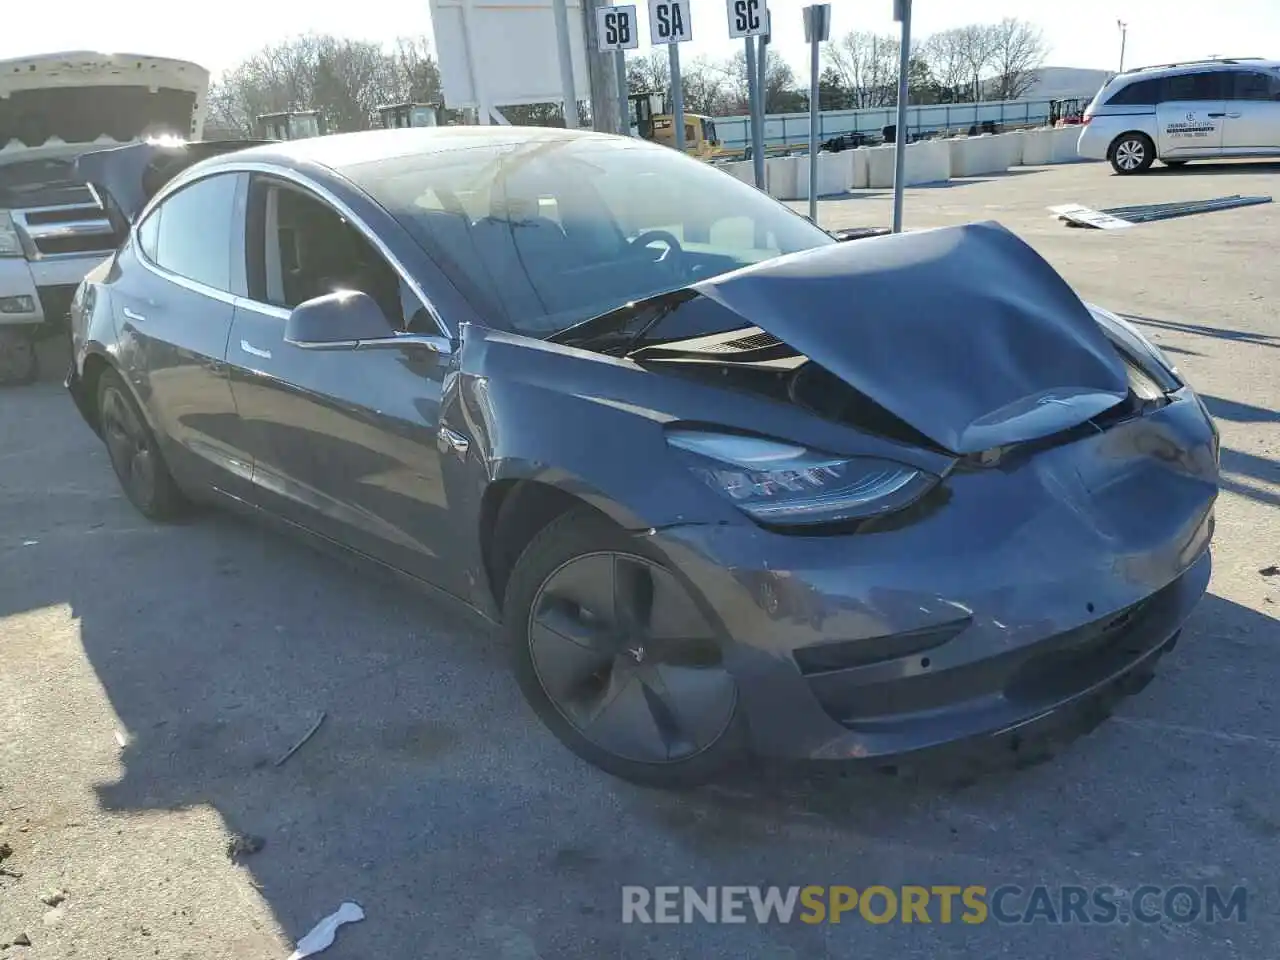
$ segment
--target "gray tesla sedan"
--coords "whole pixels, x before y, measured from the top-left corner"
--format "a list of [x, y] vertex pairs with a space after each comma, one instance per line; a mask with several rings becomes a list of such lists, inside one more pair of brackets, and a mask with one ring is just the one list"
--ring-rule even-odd
[[378, 131], [275, 144], [132, 145], [82, 157], [79, 174], [109, 200], [123, 240], [114, 256], [87, 278], [74, 298], [70, 394], [106, 447], [127, 497], [148, 518], [169, 520], [195, 501], [218, 500], [353, 552], [463, 602], [504, 627], [520, 689], [549, 730], [587, 761], [624, 778], [662, 786], [702, 782], [747, 756], [889, 763], [963, 743], [1018, 745], [1020, 736], [1141, 686], [1208, 586], [1219, 438], [1205, 407], [1170, 362], [1125, 319], [1083, 302], [1041, 256], [995, 223], [844, 242], [716, 168], [638, 140], [554, 129], [486, 127]]

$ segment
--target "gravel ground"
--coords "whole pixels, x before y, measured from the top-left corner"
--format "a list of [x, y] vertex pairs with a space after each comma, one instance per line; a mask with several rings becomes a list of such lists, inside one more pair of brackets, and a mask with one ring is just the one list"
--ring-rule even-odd
[[[120, 496], [105, 455], [55, 381], [0, 394], [0, 869], [0, 941], [4, 958], [286, 958], [295, 939], [348, 898], [363, 905], [368, 919], [344, 930], [325, 958], [800, 958], [1116, 956], [1165, 960], [1272, 956], [1279, 937], [1275, 864], [1280, 831], [1280, 718], [1275, 691], [1280, 669], [1280, 576], [1260, 572], [1280, 563], [1280, 275], [1274, 267], [1280, 204], [1110, 232], [1070, 230], [1048, 218], [1047, 205], [1076, 201], [1095, 206], [1274, 191], [1280, 166], [1221, 165], [1122, 179], [1091, 163], [910, 190], [908, 227], [996, 218], [1029, 239], [1089, 298], [1135, 315], [1205, 395], [1222, 426], [1226, 475], [1211, 591], [1155, 682], [1108, 723], [1053, 762], [956, 791], [861, 775], [822, 785], [784, 778], [672, 796], [626, 786], [580, 764], [535, 723], [504, 670], [496, 639], [473, 621], [367, 572], [221, 514], [166, 529], [146, 524]], [[851, 914], [841, 924], [628, 926], [620, 922], [622, 884], [1020, 885], [1248, 887], [1245, 922], [1035, 924], [867, 923]], [[889, 197], [870, 193], [821, 203], [827, 227], [888, 223]], [[285, 765], [274, 764], [325, 712], [324, 724]]]

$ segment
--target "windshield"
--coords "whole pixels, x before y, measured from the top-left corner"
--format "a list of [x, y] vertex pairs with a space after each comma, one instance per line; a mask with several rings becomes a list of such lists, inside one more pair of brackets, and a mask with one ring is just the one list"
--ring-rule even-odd
[[569, 138], [453, 149], [361, 164], [343, 171], [402, 223], [487, 320], [528, 335], [547, 336], [626, 304], [778, 256], [836, 242], [829, 234], [747, 184], [668, 148], [621, 139]]

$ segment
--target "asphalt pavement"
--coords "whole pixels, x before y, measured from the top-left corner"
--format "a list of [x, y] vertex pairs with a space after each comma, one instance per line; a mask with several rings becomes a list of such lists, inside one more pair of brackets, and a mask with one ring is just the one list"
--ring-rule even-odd
[[[498, 639], [466, 617], [379, 576], [216, 512], [170, 528], [149, 525], [123, 500], [101, 448], [56, 382], [56, 353], [45, 383], [0, 392], [0, 934], [2, 958], [286, 958], [296, 939], [347, 899], [361, 904], [367, 919], [341, 930], [325, 960], [443, 958], [606, 960], [960, 957], [1271, 958], [1280, 939], [1276, 860], [1280, 847], [1280, 572], [1280, 271], [1275, 270], [1280, 204], [1107, 232], [1070, 229], [1051, 219], [1045, 207], [1074, 201], [1095, 207], [1277, 191], [1280, 166], [1223, 164], [1121, 179], [1090, 163], [910, 190], [905, 211], [908, 228], [994, 218], [1027, 237], [1087, 298], [1133, 315], [1203, 393], [1223, 431], [1225, 490], [1219, 506], [1214, 581], [1156, 680], [1106, 724], [1050, 763], [953, 789], [862, 773], [824, 782], [778, 776], [674, 795], [613, 781], [569, 755], [534, 719], [506, 671]], [[1032, 887], [1137, 890], [1144, 886], [1248, 891], [1244, 918], [1058, 923], [948, 922], [870, 923], [854, 910], [838, 924], [623, 924], [623, 885], [1020, 887], [1002, 913], [1024, 915]], [[888, 224], [890, 197], [871, 192], [820, 204], [826, 227]], [[324, 721], [294, 755], [276, 763], [324, 714]]]

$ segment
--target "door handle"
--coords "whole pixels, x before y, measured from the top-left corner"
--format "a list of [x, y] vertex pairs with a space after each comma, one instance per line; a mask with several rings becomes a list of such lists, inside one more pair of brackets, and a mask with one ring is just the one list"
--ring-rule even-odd
[[146, 317], [134, 311], [127, 307], [122, 307], [122, 313], [126, 319], [136, 322], [146, 322]]
[[1208, 118], [1223, 118], [1227, 116], [1227, 114], [1223, 112], [1211, 112], [1207, 114]]
[[271, 359], [272, 355], [271, 351], [257, 348], [252, 345], [246, 340], [242, 339], [240, 345], [241, 350], [249, 355], [265, 359]]

